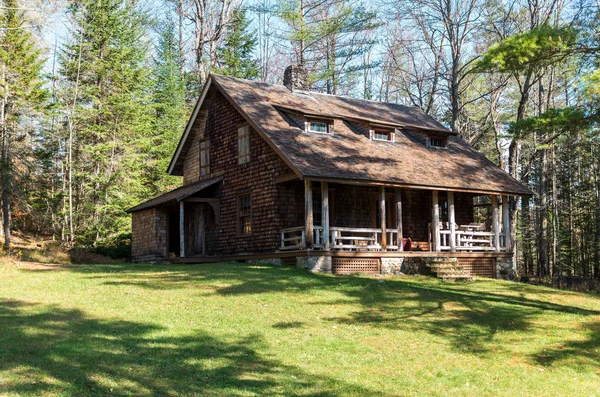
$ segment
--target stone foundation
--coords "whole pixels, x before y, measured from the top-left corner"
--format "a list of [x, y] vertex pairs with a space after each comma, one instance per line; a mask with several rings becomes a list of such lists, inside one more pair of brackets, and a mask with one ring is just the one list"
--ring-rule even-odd
[[332, 260], [331, 256], [321, 256], [313, 255], [311, 256], [303, 256], [297, 257], [297, 267], [305, 268], [312, 272], [332, 273]]
[[381, 258], [381, 267], [380, 267], [382, 275], [398, 275], [406, 273], [405, 265], [403, 264], [407, 261], [402, 256], [397, 258]]
[[516, 267], [513, 262], [512, 257], [508, 256], [509, 257], [500, 257], [496, 258], [496, 278], [499, 278], [507, 280], [514, 280], [516, 276]]

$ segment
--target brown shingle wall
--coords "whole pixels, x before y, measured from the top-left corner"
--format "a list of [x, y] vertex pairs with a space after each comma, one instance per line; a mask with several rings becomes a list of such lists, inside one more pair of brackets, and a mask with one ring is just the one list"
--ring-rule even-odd
[[[238, 144], [237, 140], [238, 128], [244, 124], [244, 119], [221, 94], [216, 94], [208, 106], [208, 112], [204, 134], [210, 141], [210, 174], [200, 179], [206, 179], [219, 175], [224, 177], [220, 198], [220, 226], [207, 227], [206, 248], [208, 254], [227, 254], [253, 252], [267, 252], [277, 250], [279, 243], [279, 233], [282, 223], [278, 206], [277, 186], [273, 180], [276, 176], [291, 172], [291, 170], [261, 137], [252, 128], [250, 134], [250, 144], [251, 154], [249, 163], [238, 165]], [[237, 199], [244, 192], [250, 192], [252, 199], [252, 237], [237, 237]], [[190, 163], [187, 168], [188, 175], [183, 175], [186, 183], [195, 182], [199, 177], [193, 164], [198, 164], [198, 154], [192, 154], [199, 146], [197, 137], [188, 156]]]
[[132, 213], [132, 259], [135, 261], [153, 260], [166, 259], [167, 234], [166, 212], [153, 208], [143, 211]]

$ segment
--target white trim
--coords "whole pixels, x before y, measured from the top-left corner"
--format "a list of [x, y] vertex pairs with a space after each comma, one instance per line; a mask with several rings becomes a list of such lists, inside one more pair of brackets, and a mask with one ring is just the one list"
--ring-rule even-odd
[[[316, 120], [314, 121], [309, 120], [307, 121], [306, 122], [306, 131], [310, 133], [325, 134], [329, 134], [330, 126], [329, 128], [329, 123], [326, 121], [320, 121]], [[311, 126], [313, 123], [318, 124], [324, 124], [326, 128], [325, 131], [319, 131], [311, 130]]]
[[171, 176], [176, 163], [180, 154], [182, 149], [186, 142], [190, 131], [194, 123], [210, 87], [212, 82], [212, 78], [213, 77], [209, 76], [202, 93], [195, 106], [192, 114], [190, 118], [187, 123], [184, 133], [181, 138], [175, 153], [169, 165], [167, 172]]

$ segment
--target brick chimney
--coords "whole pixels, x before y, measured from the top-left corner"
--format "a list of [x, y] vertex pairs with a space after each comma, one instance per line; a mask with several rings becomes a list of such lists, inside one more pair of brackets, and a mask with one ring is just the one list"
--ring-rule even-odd
[[291, 65], [286, 68], [284, 72], [283, 83], [290, 91], [299, 90], [309, 90], [308, 81], [308, 71], [302, 63], [298, 65]]

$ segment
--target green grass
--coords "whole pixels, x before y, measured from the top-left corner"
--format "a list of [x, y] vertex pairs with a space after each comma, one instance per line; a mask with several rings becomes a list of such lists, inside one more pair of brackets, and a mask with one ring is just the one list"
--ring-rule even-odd
[[600, 301], [599, 297], [501, 281], [479, 281], [471, 283], [447, 283], [424, 277], [388, 278], [381, 282], [375, 278], [313, 275], [299, 269], [221, 263], [208, 265], [105, 265], [71, 266], [55, 270], [9, 264], [0, 265], [0, 395], [78, 395], [319, 396], [395, 396], [402, 395], [477, 396], [600, 396]]

